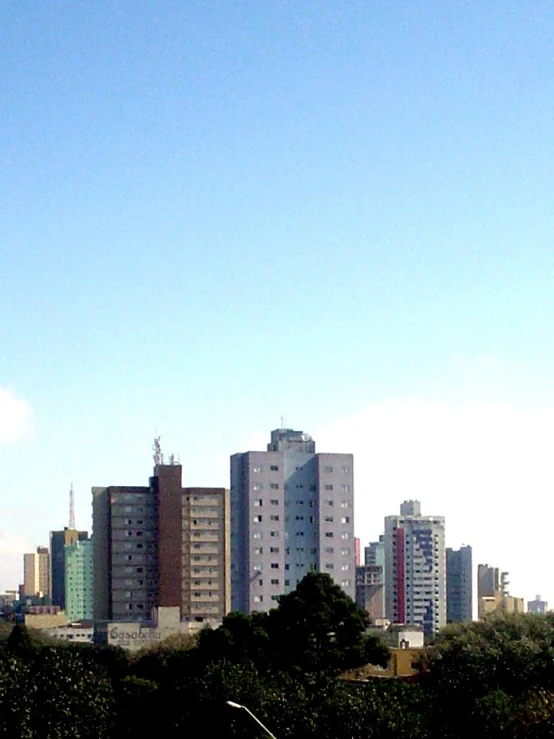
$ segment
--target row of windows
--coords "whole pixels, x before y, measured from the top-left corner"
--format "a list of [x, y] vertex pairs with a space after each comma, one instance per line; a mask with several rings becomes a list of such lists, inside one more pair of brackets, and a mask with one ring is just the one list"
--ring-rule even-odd
[[[263, 547], [255, 547], [253, 551], [254, 555], [262, 555], [264, 551]], [[351, 554], [351, 548], [341, 548], [341, 555], [346, 556]], [[334, 547], [325, 547], [323, 551], [327, 554], [331, 554], [335, 551]], [[279, 547], [270, 547], [270, 553], [279, 553], [280, 551]], [[296, 547], [296, 552], [304, 552], [306, 548], [302, 547]], [[317, 554], [317, 548], [311, 548], [310, 551], [311, 554]], [[285, 549], [285, 554], [289, 555], [291, 551], [290, 546]]]
[[[263, 539], [263, 532], [253, 532], [252, 538], [258, 540]], [[271, 538], [277, 538], [281, 535], [279, 531], [270, 531], [269, 533]], [[348, 532], [344, 532], [339, 535], [342, 540], [346, 540], [350, 539], [350, 535]], [[325, 532], [325, 538], [334, 538], [334, 532]], [[298, 536], [303, 536], [305, 531], [299, 531], [295, 533]]]
[[[259, 473], [263, 471], [263, 464], [252, 465], [252, 472]], [[323, 467], [323, 472], [329, 474], [334, 472], [334, 467], [329, 465]], [[350, 470], [349, 466], [340, 466], [340, 474], [349, 474]], [[270, 471], [279, 471], [279, 466], [277, 465], [270, 465]], [[296, 466], [296, 471], [298, 471], [302, 468]]]
[[[263, 483], [254, 483], [251, 488], [255, 492], [260, 492], [263, 488]], [[340, 492], [346, 493], [351, 492], [351, 486], [347, 484], [340, 485]], [[335, 488], [334, 484], [328, 483], [324, 485], [325, 491], [333, 491]], [[280, 487], [279, 483], [273, 482], [269, 484], [269, 489], [278, 490]], [[316, 485], [310, 484], [312, 485], [307, 486], [311, 492], [315, 492], [317, 489]], [[305, 485], [301, 484], [296, 484], [295, 489], [303, 489]], [[289, 485], [285, 484], [283, 489], [290, 490]]]
[[[263, 521], [263, 517], [262, 514], [257, 514], [253, 516], [253, 523], [259, 523]], [[272, 514], [268, 517], [270, 521], [279, 521], [281, 517], [277, 514]], [[350, 516], [346, 516], [340, 518], [340, 523], [345, 524], [350, 523]], [[324, 516], [324, 522], [334, 522], [334, 516]], [[296, 516], [295, 519], [297, 521], [304, 521], [304, 516]], [[310, 524], [315, 522], [315, 518], [310, 515], [309, 520]], [[290, 517], [286, 516], [284, 520], [287, 522], [290, 521]]]

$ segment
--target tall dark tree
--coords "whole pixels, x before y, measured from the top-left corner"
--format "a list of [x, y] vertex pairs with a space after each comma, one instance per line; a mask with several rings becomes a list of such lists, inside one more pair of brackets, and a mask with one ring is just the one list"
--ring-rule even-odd
[[278, 648], [275, 654], [276, 661], [284, 669], [297, 668], [304, 673], [332, 675], [370, 662], [385, 666], [389, 657], [389, 649], [378, 638], [365, 634], [369, 623], [368, 614], [363, 610], [325, 573], [308, 573], [292, 592], [279, 598], [279, 607], [269, 614], [271, 638]]

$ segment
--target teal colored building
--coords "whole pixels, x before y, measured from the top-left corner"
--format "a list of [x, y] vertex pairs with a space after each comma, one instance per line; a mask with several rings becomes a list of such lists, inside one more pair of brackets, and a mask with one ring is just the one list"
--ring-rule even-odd
[[92, 539], [69, 544], [65, 548], [65, 607], [66, 615], [69, 621], [92, 620], [93, 616], [93, 546]]

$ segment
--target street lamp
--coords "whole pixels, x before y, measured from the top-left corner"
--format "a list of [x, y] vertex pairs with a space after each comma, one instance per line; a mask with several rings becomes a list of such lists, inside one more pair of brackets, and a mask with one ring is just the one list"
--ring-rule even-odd
[[241, 709], [248, 713], [253, 720], [258, 724], [271, 739], [277, 739], [275, 736], [260, 720], [245, 706], [232, 701], [227, 701], [227, 705], [233, 708]]

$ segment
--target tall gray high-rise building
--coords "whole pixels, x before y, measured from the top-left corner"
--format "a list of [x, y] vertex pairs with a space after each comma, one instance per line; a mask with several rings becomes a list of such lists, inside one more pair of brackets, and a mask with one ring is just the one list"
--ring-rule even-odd
[[299, 581], [310, 571], [326, 572], [353, 598], [355, 594], [355, 557], [353, 491], [353, 458], [352, 454], [316, 453], [314, 440], [303, 432], [290, 429], [273, 430], [267, 451], [238, 453], [231, 457], [231, 577], [232, 609], [244, 612], [264, 611], [276, 606], [277, 597], [294, 589]]
[[471, 621], [473, 617], [472, 548], [468, 546], [464, 546], [457, 550], [446, 548], [447, 611], [447, 619], [448, 623]]

